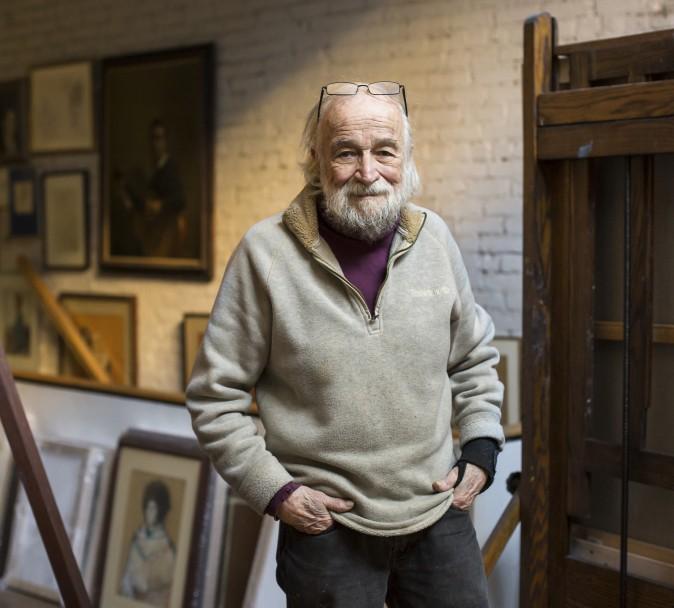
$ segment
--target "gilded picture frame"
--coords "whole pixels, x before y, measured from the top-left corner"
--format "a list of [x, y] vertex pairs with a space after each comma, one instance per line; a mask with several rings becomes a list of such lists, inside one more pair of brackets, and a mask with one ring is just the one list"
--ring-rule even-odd
[[208, 323], [209, 317], [209, 313], [185, 313], [181, 326], [183, 387], [186, 387], [191, 375], [192, 369], [204, 334]]
[[100, 245], [99, 265], [103, 272], [136, 272], [178, 275], [210, 280], [212, 271], [212, 206], [214, 75], [214, 46], [209, 44], [137, 55], [105, 59], [102, 63], [102, 107]]
[[520, 395], [521, 379], [521, 338], [515, 337], [497, 337], [492, 340], [492, 346], [496, 347], [500, 354], [500, 361], [496, 368], [499, 378], [504, 385], [504, 400], [502, 406], [502, 424], [515, 424], [521, 421]]
[[[135, 296], [129, 296], [89, 293], [65, 292], [59, 295], [59, 301], [70, 315], [104, 370], [108, 373], [115, 384], [132, 386], [137, 384], [137, 337], [136, 300]], [[77, 377], [88, 377], [61, 341], [59, 357], [59, 373], [66, 376]]]

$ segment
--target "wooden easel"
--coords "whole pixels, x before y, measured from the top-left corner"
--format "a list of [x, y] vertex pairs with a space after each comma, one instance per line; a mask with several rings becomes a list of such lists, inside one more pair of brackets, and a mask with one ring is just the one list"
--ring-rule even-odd
[[[555, 19], [546, 13], [529, 18], [524, 25], [523, 104], [524, 176], [523, 368], [528, 372], [522, 387], [523, 461], [521, 492], [522, 534], [520, 602], [522, 607], [645, 607], [674, 606], [674, 585], [636, 576], [627, 569], [630, 497], [630, 481], [652, 490], [674, 490], [674, 455], [651, 448], [645, 438], [651, 394], [653, 344], [674, 346], [674, 325], [654, 322], [654, 261], [665, 259], [655, 243], [655, 209], [665, 201], [662, 192], [654, 195], [654, 166], [674, 151], [674, 30], [558, 46]], [[569, 549], [574, 527], [588, 522], [599, 497], [591, 492], [594, 479], [609, 480], [603, 488], [619, 488], [620, 570], [576, 558]], [[600, 354], [610, 347], [621, 350], [617, 370], [610, 368], [619, 398], [598, 398], [602, 385], [597, 370], [608, 362]], [[600, 435], [592, 425], [595, 412], [609, 412], [602, 420], [619, 420], [620, 432]], [[622, 233], [608, 244], [602, 240], [609, 217]], [[599, 309], [604, 300], [615, 304], [620, 313]], [[604, 250], [614, 254], [606, 263]], [[614, 285], [606, 276], [619, 276]], [[623, 163], [616, 171], [615, 159]]]
[[[65, 606], [69, 608], [88, 608], [91, 604], [86, 589], [61, 517], [40, 455], [33, 435], [29, 425], [4, 351], [0, 344], [0, 418], [12, 452], [19, 478], [23, 484], [41, 536]], [[33, 289], [47, 314], [77, 360], [94, 380], [110, 384], [110, 377], [100, 365], [82, 338], [76, 326], [66, 311], [62, 308], [26, 258], [17, 259], [17, 266]]]

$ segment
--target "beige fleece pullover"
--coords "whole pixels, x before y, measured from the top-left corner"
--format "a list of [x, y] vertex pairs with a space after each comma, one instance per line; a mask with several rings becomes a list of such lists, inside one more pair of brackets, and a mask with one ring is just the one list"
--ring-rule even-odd
[[[391, 251], [386, 276], [373, 315], [357, 290], [347, 281], [327, 244], [319, 235], [315, 202], [304, 189], [285, 212], [258, 223], [249, 230], [229, 260], [187, 390], [187, 402], [196, 435], [223, 478], [260, 514], [274, 495], [290, 479], [355, 503], [351, 512], [331, 514], [339, 523], [368, 534], [388, 536], [414, 532], [435, 523], [451, 504], [453, 491], [435, 493], [431, 483], [447, 475], [456, 460], [453, 449], [452, 424], [459, 429], [461, 446], [475, 437], [490, 437], [504, 444], [500, 415], [503, 389], [494, 368], [500, 355], [489, 343], [494, 335], [493, 321], [474, 300], [459, 250], [442, 218], [413, 204], [405, 205]], [[250, 415], [250, 391], [254, 387], [265, 434], [261, 437]]]

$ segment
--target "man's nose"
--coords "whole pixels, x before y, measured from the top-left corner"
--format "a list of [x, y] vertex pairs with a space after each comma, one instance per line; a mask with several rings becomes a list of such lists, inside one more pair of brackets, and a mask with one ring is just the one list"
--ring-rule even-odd
[[368, 185], [372, 184], [378, 179], [379, 175], [373, 158], [369, 151], [364, 151], [360, 158], [359, 165], [356, 175], [356, 178], [362, 183]]

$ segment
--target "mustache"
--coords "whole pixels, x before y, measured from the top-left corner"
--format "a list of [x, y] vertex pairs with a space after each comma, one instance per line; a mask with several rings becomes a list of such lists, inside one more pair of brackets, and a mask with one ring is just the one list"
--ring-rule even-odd
[[385, 194], [390, 194], [393, 192], [393, 188], [390, 184], [376, 182], [372, 184], [368, 185], [355, 181], [348, 181], [343, 187], [343, 192], [348, 196], [373, 196]]

